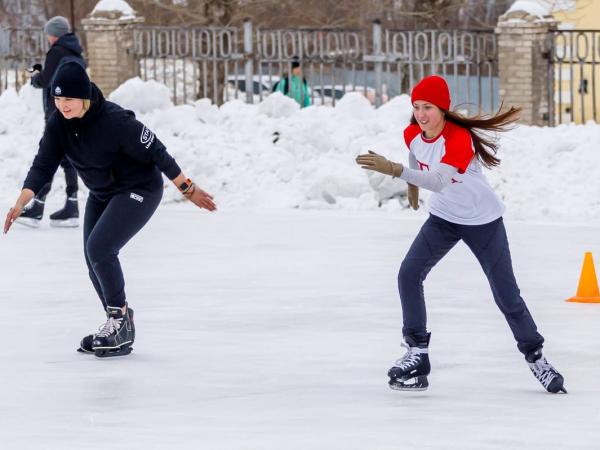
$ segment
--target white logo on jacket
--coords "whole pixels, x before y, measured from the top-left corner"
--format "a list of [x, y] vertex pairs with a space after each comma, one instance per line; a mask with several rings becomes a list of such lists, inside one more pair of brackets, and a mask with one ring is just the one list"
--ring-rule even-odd
[[144, 198], [140, 195], [133, 193], [131, 193], [130, 196], [130, 198], [135, 200], [141, 203], [143, 202]]
[[149, 149], [154, 140], [155, 136], [152, 131], [151, 131], [146, 127], [144, 126], [141, 133], [140, 138], [140, 143], [146, 147], [146, 149]]
[[55, 95], [60, 96], [62, 92], [61, 88], [58, 86], [56, 86], [55, 91]]

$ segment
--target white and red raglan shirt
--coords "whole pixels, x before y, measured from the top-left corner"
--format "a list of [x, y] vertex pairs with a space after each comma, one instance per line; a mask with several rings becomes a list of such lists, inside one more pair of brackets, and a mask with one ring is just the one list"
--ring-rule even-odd
[[442, 163], [452, 166], [458, 170], [452, 178], [450, 183], [438, 192], [433, 192], [428, 203], [430, 213], [450, 222], [465, 225], [481, 225], [494, 221], [503, 215], [505, 209], [503, 203], [492, 189], [482, 171], [482, 167], [476, 156], [471, 136], [468, 130], [446, 120], [444, 128], [438, 137], [431, 139], [425, 138], [418, 124], [411, 124], [404, 131], [404, 139], [409, 150], [416, 160], [420, 171], [435, 171]]

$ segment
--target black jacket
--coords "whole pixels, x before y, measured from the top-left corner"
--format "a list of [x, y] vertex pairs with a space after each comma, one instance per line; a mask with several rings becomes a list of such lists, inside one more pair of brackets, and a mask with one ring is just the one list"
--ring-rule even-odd
[[57, 68], [62, 58], [66, 56], [74, 57], [80, 59], [85, 68], [85, 62], [82, 56], [82, 48], [77, 37], [73, 33], [69, 33], [60, 37], [50, 48], [46, 55], [42, 71], [32, 76], [31, 83], [34, 87], [43, 89], [43, 102], [45, 117], [47, 120], [51, 113], [56, 109], [54, 104], [53, 97], [50, 91], [50, 84]]
[[56, 111], [49, 117], [38, 150], [23, 186], [37, 193], [47, 183], [51, 181], [64, 155], [72, 163], [84, 183], [95, 197], [101, 200], [107, 200], [117, 193], [132, 191], [152, 191], [164, 188], [161, 171], [171, 180], [180, 174], [181, 170], [175, 161], [167, 152], [165, 147], [152, 132], [136, 119], [134, 113], [104, 99], [102, 92], [92, 84], [92, 106], [82, 119], [65, 119], [60, 112]]

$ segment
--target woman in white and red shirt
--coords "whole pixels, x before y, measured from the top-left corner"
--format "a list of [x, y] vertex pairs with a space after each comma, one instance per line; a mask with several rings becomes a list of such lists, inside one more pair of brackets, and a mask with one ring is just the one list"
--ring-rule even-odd
[[504, 206], [489, 184], [482, 171], [482, 165], [488, 168], [496, 166], [501, 162], [495, 156], [497, 144], [476, 131], [503, 131], [518, 118], [519, 109], [514, 108], [492, 117], [464, 117], [450, 110], [450, 96], [447, 83], [441, 76], [429, 76], [420, 81], [412, 91], [413, 116], [410, 124], [404, 131], [404, 138], [409, 151], [409, 168], [393, 162], [373, 152], [357, 157], [357, 163], [364, 168], [401, 178], [407, 182], [409, 202], [414, 209], [418, 209], [418, 188], [434, 191], [429, 200], [429, 215], [403, 261], [398, 276], [398, 283], [404, 318], [403, 334], [407, 353], [389, 370], [390, 388], [401, 390], [427, 390], [430, 367], [428, 351], [430, 335], [427, 331], [423, 282], [431, 269], [460, 240], [464, 241], [478, 259], [489, 281], [495, 301], [507, 320], [518, 346], [536, 377], [549, 392], [565, 391], [563, 377], [550, 365], [542, 354], [543, 337], [538, 333], [536, 326], [522, 298], [514, 276], [507, 237], [502, 218]]

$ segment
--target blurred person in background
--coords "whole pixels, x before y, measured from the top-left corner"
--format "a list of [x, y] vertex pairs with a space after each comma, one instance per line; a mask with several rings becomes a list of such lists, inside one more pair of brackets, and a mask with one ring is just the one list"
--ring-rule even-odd
[[[45, 122], [47, 123], [50, 117], [56, 110], [54, 99], [50, 90], [50, 85], [55, 73], [63, 58], [68, 57], [78, 59], [85, 65], [82, 55], [82, 48], [78, 39], [71, 31], [70, 25], [67, 19], [61, 16], [52, 17], [45, 25], [44, 30], [50, 46], [43, 65], [37, 64], [33, 66], [32, 71], [31, 84], [36, 88], [42, 89], [42, 96]], [[65, 158], [60, 163], [64, 170], [66, 181], [66, 200], [64, 208], [50, 215], [51, 225], [58, 227], [77, 227], [79, 222], [79, 215], [77, 198], [78, 186], [78, 180], [76, 171], [70, 162]], [[51, 179], [36, 195], [31, 203], [22, 213], [16, 222], [35, 228], [39, 227], [43, 216], [46, 198], [51, 188]]]
[[311, 105], [310, 93], [307, 85], [307, 81], [303, 74], [299, 58], [294, 56], [291, 63], [291, 76], [289, 73], [285, 73], [281, 79], [273, 86], [273, 92], [280, 92], [284, 95], [292, 98], [303, 108]]

